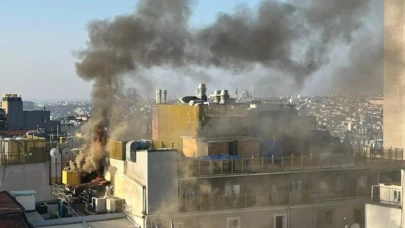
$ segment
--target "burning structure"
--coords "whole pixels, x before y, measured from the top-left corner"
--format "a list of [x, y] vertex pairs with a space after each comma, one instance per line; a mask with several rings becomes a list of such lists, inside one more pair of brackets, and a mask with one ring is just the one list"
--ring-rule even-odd
[[[101, 205], [103, 200], [121, 199], [122, 209], [140, 227], [168, 226], [172, 220], [175, 227], [267, 227], [273, 225], [277, 227], [308, 227], [342, 226], [346, 223], [364, 225], [364, 203], [369, 201], [371, 186], [379, 182], [379, 178], [395, 180], [399, 178], [394, 171], [403, 167], [402, 152], [386, 150], [380, 155], [369, 154], [365, 151], [354, 151], [350, 153], [339, 148], [335, 148], [333, 141], [323, 140], [327, 134], [320, 134], [314, 128], [314, 118], [299, 116], [291, 106], [262, 104], [263, 102], [251, 101], [247, 103], [238, 103], [225, 92], [214, 91], [210, 99], [206, 96], [208, 89], [206, 85], [200, 85], [195, 96], [187, 96], [180, 99], [178, 104], [169, 104], [159, 97], [162, 93], [157, 93], [157, 102], [153, 108], [153, 137], [151, 141], [140, 140], [125, 142], [113, 141], [106, 138], [107, 132], [105, 128], [98, 127], [92, 138], [94, 148], [108, 153], [107, 159], [95, 160], [100, 162], [98, 166], [92, 166], [90, 174], [82, 176], [80, 172], [66, 172], [68, 180], [63, 187], [63, 195], [59, 191], [59, 196], [68, 205], [82, 204], [88, 206], [93, 214], [105, 210], [95, 205]], [[104, 198], [106, 187], [111, 184], [113, 196]], [[74, 161], [81, 161], [80, 154]]]
[[[363, 197], [369, 194], [367, 185], [374, 183], [386, 167], [369, 163], [370, 159], [361, 154], [332, 153], [321, 144], [316, 152], [312, 146], [310, 129], [314, 119], [300, 117], [289, 107], [252, 103], [235, 103], [226, 90], [214, 91], [211, 102], [206, 94], [207, 88], [201, 85], [196, 96], [182, 97], [180, 105], [171, 105], [161, 100], [162, 91], [158, 91], [158, 103], [153, 109], [152, 149], [146, 143], [128, 142], [125, 149], [120, 147], [121, 156], [110, 156], [104, 176], [114, 185], [114, 194], [126, 200], [126, 212], [142, 227], [148, 227], [174, 220], [175, 226], [196, 227], [268, 227], [271, 223], [276, 227], [311, 227], [325, 225], [342, 225], [343, 213], [351, 223], [363, 223], [362, 218], [355, 215], [362, 214], [364, 201]], [[293, 4], [273, 1], [262, 1], [253, 17], [248, 8], [232, 14], [221, 14], [213, 24], [199, 30], [191, 30], [188, 24], [191, 13], [191, 1], [185, 0], [142, 0], [133, 15], [118, 16], [113, 20], [97, 20], [89, 23], [89, 40], [87, 48], [79, 52], [76, 67], [78, 75], [85, 80], [93, 82], [92, 99], [94, 108], [87, 132], [88, 137], [95, 131], [96, 137], [87, 141], [71, 167], [79, 171], [94, 172], [101, 171], [106, 156], [116, 152], [107, 149], [105, 126], [111, 136], [122, 122], [114, 107], [119, 104], [126, 75], [130, 75], [142, 82], [148, 82], [149, 78], [142, 75], [140, 70], [166, 66], [181, 71], [204, 67], [217, 67], [233, 71], [245, 71], [256, 65], [283, 73], [299, 87], [312, 75], [329, 62], [329, 54], [336, 45], [351, 45], [353, 35], [361, 25], [368, 11], [370, 1], [309, 1], [308, 7], [299, 7]]]

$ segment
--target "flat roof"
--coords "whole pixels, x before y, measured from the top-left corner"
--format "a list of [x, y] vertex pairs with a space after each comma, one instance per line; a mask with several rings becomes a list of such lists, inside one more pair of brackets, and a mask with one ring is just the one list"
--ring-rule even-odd
[[201, 137], [185, 136], [181, 136], [181, 138], [190, 139], [199, 139], [205, 142], [231, 142], [236, 140], [237, 141], [258, 141], [258, 139], [250, 136], [244, 136], [226, 137]]

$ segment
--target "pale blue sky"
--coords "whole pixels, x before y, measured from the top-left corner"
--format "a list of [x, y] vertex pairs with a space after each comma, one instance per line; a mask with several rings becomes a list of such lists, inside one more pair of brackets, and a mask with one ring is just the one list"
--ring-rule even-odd
[[[84, 46], [87, 38], [86, 25], [90, 19], [113, 17], [118, 14], [129, 13], [134, 10], [137, 0], [122, 0], [118, 1], [104, 0], [72, 0], [66, 1], [44, 0], [2, 0], [0, 8], [0, 93], [17, 93], [22, 95], [24, 100], [88, 99], [90, 90], [90, 84], [84, 82], [76, 76], [74, 66], [74, 59], [71, 52]], [[203, 25], [212, 22], [218, 12], [230, 12], [239, 4], [257, 5], [260, 0], [199, 0], [194, 9], [192, 21], [192, 25]]]

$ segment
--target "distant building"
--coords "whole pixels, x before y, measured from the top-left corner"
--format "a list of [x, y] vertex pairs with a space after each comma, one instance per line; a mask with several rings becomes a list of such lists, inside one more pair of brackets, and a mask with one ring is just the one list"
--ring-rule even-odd
[[396, 182], [391, 179], [385, 180], [377, 185], [372, 186], [372, 201], [365, 204], [365, 223], [366, 227], [381, 228], [394, 228], [403, 227], [404, 209], [403, 211], [404, 201], [402, 198], [403, 194], [403, 188], [405, 183], [403, 182], [404, 170], [402, 170], [401, 175], [402, 177], [400, 182], [398, 177]]
[[0, 108], [0, 130], [6, 130], [7, 128], [7, 124], [6, 113], [4, 109]]
[[[39, 110], [23, 111], [23, 102], [21, 96], [14, 94], [4, 94], [2, 100], [2, 109], [4, 109], [7, 122], [7, 130], [17, 130], [21, 129], [34, 130], [38, 130], [40, 129], [48, 133], [55, 132], [59, 121], [50, 121], [50, 111], [46, 110]], [[1, 112], [0, 115], [1, 118]]]
[[24, 121], [23, 102], [21, 97], [16, 94], [4, 94], [2, 100], [2, 107], [5, 111], [8, 124], [8, 128], [9, 130], [22, 129], [24, 128]]
[[[127, 212], [140, 227], [166, 227], [171, 219], [174, 223], [174, 227], [223, 227], [227, 228], [272, 227], [280, 228], [295, 227], [335, 227], [356, 226], [364, 227], [364, 204], [370, 200], [371, 186], [379, 183], [379, 178], [394, 170], [399, 171], [403, 166], [402, 157], [397, 157], [394, 151], [383, 151], [368, 158], [366, 153], [348, 153], [338, 138], [334, 138], [326, 131], [314, 131], [315, 118], [300, 119], [292, 107], [262, 104], [255, 102], [248, 104], [234, 103], [223, 97], [208, 103], [197, 98], [183, 97], [181, 105], [174, 105], [158, 102], [153, 108], [152, 147], [146, 146], [142, 149], [141, 142], [128, 142], [111, 149], [109, 162], [110, 166], [106, 176], [113, 181], [114, 192], [115, 196], [125, 199]], [[336, 150], [331, 150], [330, 144], [342, 145]]]
[[405, 68], [403, 59], [405, 48], [404, 35], [403, 31], [405, 27], [403, 19], [405, 0], [385, 0], [384, 13], [384, 118], [384, 147], [405, 147], [405, 88], [403, 83], [405, 76]]

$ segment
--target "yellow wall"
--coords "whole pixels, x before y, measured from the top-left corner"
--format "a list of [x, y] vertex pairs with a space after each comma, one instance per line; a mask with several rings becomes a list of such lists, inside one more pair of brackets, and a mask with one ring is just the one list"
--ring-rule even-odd
[[200, 139], [196, 138], [183, 138], [183, 147], [182, 147], [184, 155], [187, 157], [195, 157], [208, 155], [208, 144]]
[[3, 101], [1, 102], [2, 106], [2, 109], [4, 109], [6, 114], [7, 112], [8, 114], [8, 101]]
[[181, 144], [182, 142], [181, 136], [196, 136], [199, 128], [200, 123], [199, 112], [200, 108], [199, 106], [177, 105], [168, 105], [162, 104], [158, 106], [158, 132], [159, 132], [157, 141], [162, 141], [166, 143], [170, 143]]
[[[194, 156], [195, 153], [200, 154], [206, 154], [208, 145], [196, 145], [197, 141], [193, 142], [189, 140], [183, 141], [182, 136], [193, 137], [206, 137], [210, 136], [215, 137], [225, 136], [229, 137], [236, 136], [244, 136], [248, 135], [248, 131], [246, 123], [247, 107], [236, 105], [214, 105], [210, 106], [204, 105], [200, 106], [178, 105], [159, 104], [154, 107], [153, 122], [153, 147], [158, 148], [167, 147], [165, 148], [185, 149], [186, 156]], [[184, 142], [188, 144], [185, 147], [181, 144]], [[227, 152], [228, 150], [220, 152], [222, 153]]]
[[110, 158], [121, 160], [125, 160], [126, 155], [125, 150], [126, 152], [126, 142], [120, 141], [107, 140], [107, 151], [109, 154]]

